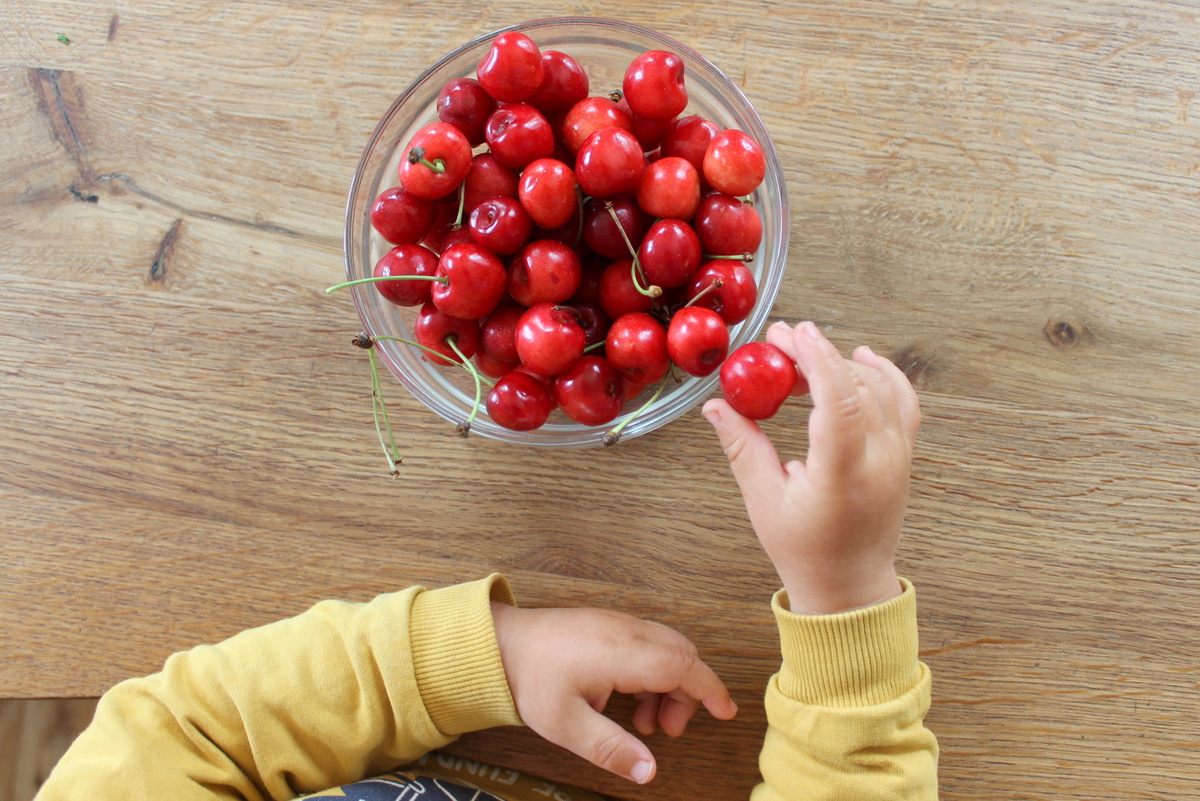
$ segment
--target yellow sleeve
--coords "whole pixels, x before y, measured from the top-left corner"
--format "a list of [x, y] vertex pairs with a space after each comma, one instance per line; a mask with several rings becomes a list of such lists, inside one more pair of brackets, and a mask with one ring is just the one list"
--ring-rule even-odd
[[753, 790], [752, 801], [787, 799], [858, 801], [896, 801], [937, 799], [937, 741], [922, 722], [930, 703], [931, 676], [927, 667], [919, 661], [915, 593], [910, 583], [902, 579], [903, 594], [874, 607], [828, 616], [797, 615], [789, 611], [786, 593], [780, 590], [773, 601], [783, 652], [783, 667], [769, 682], [765, 700], [768, 728], [760, 758], [760, 768], [764, 781]]
[[489, 601], [516, 604], [506, 580], [497, 574], [483, 580], [432, 591], [416, 588], [381, 596], [364, 605], [325, 600], [299, 616], [244, 632], [216, 646], [203, 646], [169, 657], [161, 673], [117, 684], [100, 700], [93, 723], [71, 746], [37, 796], [37, 801], [103, 801], [132, 798], [285, 800], [381, 773], [448, 743], [464, 732], [504, 725], [521, 725], [507, 684], [494, 632]]

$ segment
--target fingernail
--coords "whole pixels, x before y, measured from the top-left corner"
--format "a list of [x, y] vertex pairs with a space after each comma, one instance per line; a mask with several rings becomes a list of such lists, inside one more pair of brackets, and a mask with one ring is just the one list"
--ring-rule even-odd
[[645, 784], [650, 780], [654, 767], [652, 762], [646, 761], [639, 761], [633, 768], [631, 772], [631, 777], [637, 784]]
[[872, 348], [869, 347], [871, 346], [864, 345], [863, 347], [865, 348], [867, 352], [874, 356], [875, 355], [876, 355]]
[[709, 423], [715, 427], [721, 422], [721, 416], [719, 410], [716, 408], [704, 408], [702, 411], [703, 416], [707, 419]]
[[801, 326], [805, 335], [812, 339], [820, 339], [820, 331], [812, 321], [803, 322]]

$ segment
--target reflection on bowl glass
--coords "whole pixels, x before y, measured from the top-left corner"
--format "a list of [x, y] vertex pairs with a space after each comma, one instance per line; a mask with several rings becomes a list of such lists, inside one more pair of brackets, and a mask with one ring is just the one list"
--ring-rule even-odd
[[[787, 200], [779, 158], [763, 123], [745, 96], [718, 68], [684, 45], [643, 27], [619, 21], [591, 18], [554, 18], [520, 24], [482, 36], [454, 50], [423, 73], [390, 107], [369, 139], [355, 173], [348, 198], [344, 243], [348, 280], [371, 277], [375, 262], [392, 246], [372, 229], [368, 213], [377, 194], [397, 183], [397, 166], [408, 140], [422, 127], [436, 120], [436, 99], [443, 85], [451, 79], [471, 76], [495, 37], [510, 29], [527, 34], [542, 49], [561, 50], [576, 59], [589, 74], [592, 96], [620, 88], [626, 66], [638, 54], [651, 49], [670, 50], [683, 58], [689, 102], [684, 114], [701, 114], [724, 128], [740, 128], [761, 144], [766, 160], [766, 177], [751, 197], [763, 222], [762, 244], [749, 266], [758, 286], [758, 303], [748, 319], [730, 328], [730, 350], [755, 339], [771, 311], [784, 273], [788, 241]], [[431, 410], [456, 425], [469, 418], [475, 401], [475, 381], [462, 369], [433, 366], [416, 348], [390, 340], [376, 342], [376, 353], [394, 376]], [[516, 444], [552, 447], [580, 447], [603, 443], [606, 433], [644, 405], [653, 395], [653, 386], [641, 397], [630, 400], [617, 420], [605, 426], [584, 426], [556, 411], [545, 425], [534, 431], [515, 432], [495, 424], [481, 411], [470, 429], [473, 434]], [[687, 412], [715, 390], [717, 373], [701, 378], [683, 375], [680, 383], [669, 381], [663, 393], [623, 429], [622, 440], [650, 432]], [[397, 306], [384, 299], [371, 284], [355, 286], [351, 290], [364, 331], [372, 337], [387, 336], [409, 339], [416, 309]]]

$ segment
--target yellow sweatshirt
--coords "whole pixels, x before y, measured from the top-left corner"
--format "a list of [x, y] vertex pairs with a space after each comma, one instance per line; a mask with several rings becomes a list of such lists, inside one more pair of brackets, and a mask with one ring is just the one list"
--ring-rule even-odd
[[[470, 731], [521, 723], [509, 691], [496, 641], [489, 602], [516, 603], [505, 579], [496, 573], [484, 580], [431, 591], [413, 588], [358, 605], [325, 600], [299, 616], [245, 632], [215, 646], [203, 646], [169, 657], [161, 673], [120, 683], [101, 698], [93, 722], [68, 750], [37, 796], [37, 801], [288, 799], [361, 780], [412, 761]], [[936, 799], [936, 740], [921, 722], [929, 704], [930, 672], [917, 660], [915, 597], [907, 582], [903, 596], [878, 606], [841, 615], [808, 617], [790, 614], [782, 591], [773, 601], [785, 663], [768, 687], [766, 704], [769, 726], [760, 760], [764, 781], [753, 792], [754, 801], [781, 799]]]

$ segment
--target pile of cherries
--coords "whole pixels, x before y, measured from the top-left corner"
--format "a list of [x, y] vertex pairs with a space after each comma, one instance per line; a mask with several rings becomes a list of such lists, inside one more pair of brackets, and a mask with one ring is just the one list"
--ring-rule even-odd
[[370, 213], [373, 228], [393, 246], [374, 267], [375, 288], [393, 304], [419, 307], [412, 327], [415, 343], [434, 364], [459, 366], [495, 379], [485, 403], [490, 419], [511, 430], [531, 430], [542, 426], [556, 407], [578, 423], [595, 427], [615, 420], [628, 400], [672, 377], [672, 367], [702, 377], [722, 367], [723, 392], [738, 411], [760, 420], [774, 414], [799, 379], [794, 364], [771, 346], [756, 342], [729, 355], [729, 327], [747, 319], [757, 300], [756, 282], [748, 266], [762, 239], [762, 219], [746, 199], [764, 179], [766, 164], [761, 146], [750, 136], [697, 115], [681, 116], [688, 104], [682, 59], [661, 49], [640, 54], [628, 65], [620, 92], [591, 96], [588, 74], [569, 54], [541, 50], [527, 35], [510, 31], [497, 37], [472, 78], [450, 80], [437, 99], [438, 121], [421, 128], [408, 143], [398, 167], [399, 184], [377, 196]]

